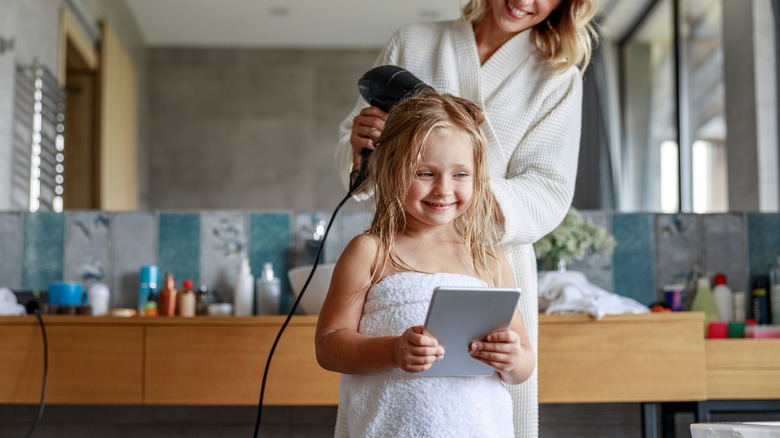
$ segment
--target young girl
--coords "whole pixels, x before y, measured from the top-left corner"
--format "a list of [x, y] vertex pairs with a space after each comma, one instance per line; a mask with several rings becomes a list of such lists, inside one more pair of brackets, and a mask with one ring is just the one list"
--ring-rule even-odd
[[531, 375], [535, 361], [521, 315], [516, 308], [510, 329], [492, 333], [484, 340], [465, 347], [473, 357], [497, 369], [491, 377], [423, 377], [412, 374], [426, 370], [446, 353], [436, 339], [422, 332], [422, 325], [435, 286], [486, 286], [514, 287], [514, 277], [506, 257], [497, 249], [484, 245], [493, 237], [491, 228], [494, 200], [490, 197], [483, 140], [479, 128], [485, 117], [478, 106], [466, 100], [427, 90], [398, 104], [391, 112], [369, 162], [376, 211], [369, 231], [351, 240], [335, 267], [329, 291], [319, 317], [316, 340], [318, 362], [326, 369], [343, 373], [340, 388], [340, 409], [347, 413], [349, 436], [371, 437], [382, 436], [405, 437], [472, 436], [513, 437], [511, 397], [500, 381], [510, 384], [521, 383]]

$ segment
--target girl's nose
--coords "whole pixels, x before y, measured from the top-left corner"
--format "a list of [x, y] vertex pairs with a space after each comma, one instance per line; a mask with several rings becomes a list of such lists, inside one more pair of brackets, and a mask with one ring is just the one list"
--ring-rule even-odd
[[452, 182], [446, 177], [442, 176], [436, 179], [436, 183], [434, 187], [434, 191], [437, 196], [444, 196], [449, 195], [452, 189]]

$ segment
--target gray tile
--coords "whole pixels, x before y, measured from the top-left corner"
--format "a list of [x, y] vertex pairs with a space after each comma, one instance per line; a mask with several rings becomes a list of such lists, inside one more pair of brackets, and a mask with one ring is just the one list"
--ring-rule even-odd
[[[591, 283], [608, 291], [613, 291], [613, 267], [612, 254], [588, 254], [582, 261], [571, 261], [568, 266], [568, 269], [582, 272]], [[593, 211], [581, 210], [580, 213], [583, 219], [603, 228], [611, 232], [612, 228], [611, 214], [603, 211]]]
[[67, 211], [66, 216], [66, 232], [64, 270], [64, 279], [68, 281], [80, 281], [84, 282], [97, 281], [103, 282], [108, 285], [112, 284], [111, 247], [111, 215], [105, 212], [95, 211]]
[[0, 287], [5, 287], [15, 290], [19, 289], [21, 285], [22, 236], [23, 229], [22, 224], [22, 215], [18, 212], [0, 212]]
[[[240, 263], [242, 251], [246, 251], [248, 242], [248, 215], [238, 211], [219, 211], [210, 210], [201, 212], [201, 237], [200, 284], [205, 285], [211, 290], [217, 291], [222, 299], [227, 302], [233, 302], [233, 293], [237, 273]], [[258, 272], [253, 271], [253, 275], [257, 276]]]
[[721, 273], [726, 275], [728, 285], [734, 291], [749, 291], [749, 281], [744, 214], [712, 214], [710, 215], [701, 215], [699, 220], [701, 232], [702, 261], [703, 269], [710, 279], [714, 279], [714, 274]]
[[63, 280], [64, 230], [64, 215], [60, 213], [38, 212], [38, 213], [24, 213], [22, 283], [21, 287], [26, 290], [46, 290], [49, 283]]
[[139, 276], [141, 267], [147, 265], [154, 265], [158, 263], [157, 238], [157, 220], [154, 212], [123, 212], [114, 214], [113, 230], [113, 281], [111, 286], [112, 298], [112, 308], [137, 308], [138, 304]]
[[766, 275], [769, 271], [780, 255], [780, 214], [775, 213], [765, 214], [756, 213], [747, 215], [748, 260], [751, 279], [758, 275]]
[[[667, 284], [695, 281], [694, 277], [706, 275], [702, 267], [698, 215], [688, 214], [678, 214], [676, 215], [656, 215], [655, 224], [655, 236], [657, 270], [656, 277], [656, 294], [658, 300], [663, 301], [663, 287]], [[684, 306], [689, 307], [693, 299], [691, 287], [684, 296]]]
[[356, 236], [362, 233], [370, 227], [373, 216], [373, 210], [369, 211], [369, 203], [361, 203], [365, 208], [361, 210], [353, 211], [346, 211], [341, 213], [340, 228], [340, 239], [335, 244], [337, 245], [333, 251], [335, 257], [331, 260], [335, 262], [349, 242]]

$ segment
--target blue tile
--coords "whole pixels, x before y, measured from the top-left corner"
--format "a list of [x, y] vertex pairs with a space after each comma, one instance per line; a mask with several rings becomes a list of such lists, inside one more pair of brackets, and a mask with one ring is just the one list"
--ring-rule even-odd
[[[233, 294], [237, 272], [239, 268], [242, 251], [246, 250], [247, 240], [247, 227], [248, 215], [239, 211], [218, 211], [210, 210], [201, 213], [201, 240], [200, 283], [206, 285], [210, 290], [218, 292], [222, 300], [233, 303]], [[252, 270], [252, 274], [256, 276], [260, 273]]]
[[15, 290], [19, 289], [21, 285], [22, 236], [22, 214], [18, 212], [2, 212], [0, 215], [0, 287], [5, 287]]
[[113, 280], [111, 288], [112, 298], [112, 307], [119, 308], [137, 308], [140, 270], [142, 266], [158, 264], [158, 247], [157, 218], [154, 212], [122, 212], [114, 214], [113, 229]]
[[749, 269], [751, 279], [758, 275], [766, 275], [769, 271], [780, 255], [780, 214], [759, 214], [747, 214], [748, 257]]
[[632, 298], [643, 304], [649, 304], [655, 301], [654, 256], [654, 241], [653, 214], [618, 214], [612, 217], [612, 232], [616, 239], [617, 243], [613, 257], [614, 281], [614, 293]]
[[190, 279], [196, 284], [200, 284], [200, 216], [196, 213], [160, 213], [158, 221], [158, 251], [159, 255], [158, 261], [161, 277], [168, 273], [172, 273], [177, 284], [186, 279]]
[[37, 213], [25, 213], [24, 218], [23, 247], [22, 288], [26, 290], [46, 290], [49, 283], [63, 280], [64, 230], [65, 217], [62, 213], [41, 212]]
[[290, 268], [289, 264], [291, 243], [291, 213], [256, 213], [250, 214], [249, 250], [250, 266], [255, 276], [261, 274], [264, 263], [272, 262], [275, 275], [280, 279], [283, 292], [280, 305], [284, 309], [288, 309], [290, 305], [290, 292], [287, 272]]
[[63, 277], [67, 281], [100, 281], [111, 285], [111, 269], [110, 232], [111, 218], [109, 213], [97, 211], [70, 211], [65, 213], [66, 219], [66, 239]]

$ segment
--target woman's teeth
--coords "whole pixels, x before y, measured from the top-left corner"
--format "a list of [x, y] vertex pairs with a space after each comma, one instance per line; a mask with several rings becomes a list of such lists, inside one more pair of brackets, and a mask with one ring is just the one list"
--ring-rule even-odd
[[514, 7], [511, 3], [512, 2], [507, 1], [506, 3], [508, 7], [512, 14], [518, 17], [523, 17], [528, 14], [526, 12], [518, 9]]

